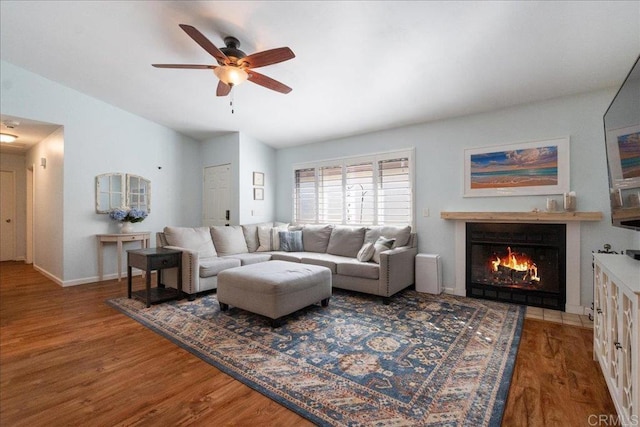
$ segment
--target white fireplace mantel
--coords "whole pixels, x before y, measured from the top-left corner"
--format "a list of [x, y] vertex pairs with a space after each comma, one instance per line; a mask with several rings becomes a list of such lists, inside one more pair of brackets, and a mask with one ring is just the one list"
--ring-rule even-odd
[[466, 267], [466, 222], [499, 222], [522, 223], [561, 223], [566, 224], [566, 302], [565, 311], [569, 313], [584, 314], [585, 309], [580, 303], [580, 222], [585, 221], [600, 221], [603, 217], [602, 212], [542, 212], [538, 211], [530, 212], [441, 212], [441, 218], [455, 221], [455, 288], [445, 290], [454, 295], [466, 296], [466, 279], [465, 275]]

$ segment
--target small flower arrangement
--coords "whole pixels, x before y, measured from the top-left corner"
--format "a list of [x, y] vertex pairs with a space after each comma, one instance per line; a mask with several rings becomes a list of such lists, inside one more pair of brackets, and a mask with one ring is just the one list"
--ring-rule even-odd
[[121, 208], [117, 208], [109, 211], [109, 217], [114, 220], [122, 222], [129, 222], [134, 223], [141, 222], [148, 216], [148, 212], [135, 208], [131, 209]]

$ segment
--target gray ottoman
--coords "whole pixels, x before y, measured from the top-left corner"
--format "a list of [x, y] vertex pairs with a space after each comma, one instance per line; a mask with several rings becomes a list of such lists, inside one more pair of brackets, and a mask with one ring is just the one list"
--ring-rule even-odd
[[322, 266], [302, 264], [284, 261], [268, 261], [224, 270], [218, 274], [217, 297], [222, 311], [226, 311], [230, 305], [244, 310], [271, 318], [273, 327], [279, 325], [279, 318], [320, 301], [323, 307], [327, 306], [332, 293], [332, 277], [330, 269]]

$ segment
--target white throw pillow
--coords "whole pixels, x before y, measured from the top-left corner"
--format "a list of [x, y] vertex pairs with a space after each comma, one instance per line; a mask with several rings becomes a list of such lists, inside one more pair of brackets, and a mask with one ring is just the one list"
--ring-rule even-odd
[[375, 252], [375, 248], [373, 243], [369, 242], [368, 243], [364, 243], [363, 245], [357, 254], [357, 260], [361, 262], [367, 262], [371, 260]]
[[387, 250], [391, 249], [396, 240], [397, 239], [388, 239], [384, 237], [379, 237], [376, 241], [374, 245], [375, 250], [372, 259], [375, 263], [380, 264], [380, 253]]
[[258, 235], [259, 245], [256, 251], [260, 252], [263, 251], [276, 251], [280, 250], [279, 231], [286, 231], [289, 224], [284, 224], [283, 226], [277, 227], [262, 226], [258, 227]]

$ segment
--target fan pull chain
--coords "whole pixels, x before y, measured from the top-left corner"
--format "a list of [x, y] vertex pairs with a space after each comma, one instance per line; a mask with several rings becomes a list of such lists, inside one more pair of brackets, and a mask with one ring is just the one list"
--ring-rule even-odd
[[234, 91], [232, 86], [230, 96], [230, 101], [231, 113], [234, 114]]

